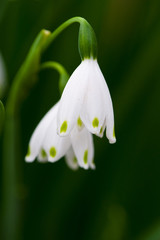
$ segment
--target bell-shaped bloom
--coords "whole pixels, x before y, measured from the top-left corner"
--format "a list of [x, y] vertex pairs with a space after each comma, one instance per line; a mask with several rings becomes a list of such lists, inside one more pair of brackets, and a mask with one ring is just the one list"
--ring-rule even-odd
[[92, 168], [94, 170], [95, 166], [93, 162], [94, 153], [94, 149], [92, 135], [85, 127], [78, 129], [76, 125], [67, 137], [60, 137], [57, 133], [57, 114], [59, 106], [59, 101], [56, 105], [51, 108], [49, 112], [45, 115], [36, 128], [31, 137], [29, 144], [28, 152], [25, 158], [26, 162], [32, 162], [36, 158], [41, 162], [47, 162], [45, 161], [53, 162], [57, 161], [64, 156], [69, 167], [76, 170], [79, 166], [85, 169]]
[[81, 63], [76, 69], [71, 76], [68, 82], [65, 87], [60, 101], [60, 105], [58, 111], [57, 123], [58, 127], [58, 132], [59, 136], [68, 136], [72, 132], [76, 125], [80, 126], [84, 124], [88, 131], [101, 137], [106, 127], [106, 135], [110, 143], [115, 143], [116, 141], [114, 130], [114, 116], [112, 102], [109, 90], [103, 75], [99, 67], [97, 60], [91, 59], [84, 59]]

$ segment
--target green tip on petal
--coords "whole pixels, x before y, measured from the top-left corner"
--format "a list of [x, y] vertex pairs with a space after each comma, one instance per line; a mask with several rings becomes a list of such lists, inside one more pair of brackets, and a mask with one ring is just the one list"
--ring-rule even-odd
[[41, 149], [41, 154], [42, 158], [46, 158], [47, 156], [47, 155], [44, 149]]
[[88, 161], [88, 151], [87, 149], [84, 153], [83, 160], [86, 165]]
[[101, 127], [100, 132], [101, 135], [103, 131], [103, 127]]
[[80, 120], [80, 116], [77, 120], [77, 125], [80, 127], [82, 127], [82, 123], [83, 125], [81, 118]]
[[73, 163], [76, 164], [77, 162], [77, 158], [75, 156], [73, 159]]
[[53, 159], [56, 155], [56, 151], [55, 147], [51, 147], [50, 150], [50, 155]]
[[99, 122], [98, 118], [94, 118], [94, 120], [92, 122], [93, 127], [95, 128], [99, 126]]
[[67, 121], [64, 121], [62, 125], [61, 124], [60, 133], [68, 131], [67, 130]]
[[31, 154], [31, 150], [29, 145], [28, 148], [27, 152], [26, 157], [29, 157]]
[[115, 133], [115, 127], [114, 125], [113, 132], [113, 137], [116, 138]]

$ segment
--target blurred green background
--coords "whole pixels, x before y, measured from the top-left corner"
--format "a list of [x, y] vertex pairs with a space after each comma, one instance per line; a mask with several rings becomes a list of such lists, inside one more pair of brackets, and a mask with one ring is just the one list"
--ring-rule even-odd
[[[23, 103], [20, 116], [20, 145], [18, 151], [21, 161], [16, 166], [19, 177], [18, 186], [19, 191], [17, 206], [18, 211], [10, 221], [14, 223], [19, 218], [16, 227], [16, 235], [10, 238], [11, 240], [18, 239], [60, 240], [64, 239], [103, 240], [160, 240], [160, 149], [159, 145], [160, 99], [160, 0], [154, 0], [67, 0], [45, 0], [13, 0], [7, 1], [1, 0], [0, 5], [0, 49], [5, 61], [8, 78], [8, 88], [2, 101], [5, 104], [13, 79], [25, 58], [36, 36], [42, 28], [52, 31], [67, 19], [76, 16], [81, 16], [87, 19], [95, 31], [98, 42], [98, 60], [109, 87], [113, 101], [115, 116], [117, 144], [111, 146], [105, 137], [101, 139], [94, 136], [96, 171], [79, 169], [76, 173], [68, 168], [63, 159], [53, 164], [25, 163], [24, 159], [30, 137], [37, 124], [50, 107], [59, 99], [58, 84], [58, 73], [52, 70], [45, 70], [38, 75], [39, 80]], [[74, 24], [64, 31], [48, 49], [42, 59], [58, 61], [64, 65], [71, 75], [80, 62], [80, 58], [77, 46], [79, 24]], [[1, 138], [0, 157], [1, 177], [3, 174], [3, 161], [2, 152], [3, 134]], [[4, 188], [2, 176], [0, 193], [2, 202]], [[4, 233], [2, 213], [0, 221], [1, 231]], [[6, 231], [10, 231], [10, 222]], [[3, 203], [1, 205], [1, 213], [3, 212]]]

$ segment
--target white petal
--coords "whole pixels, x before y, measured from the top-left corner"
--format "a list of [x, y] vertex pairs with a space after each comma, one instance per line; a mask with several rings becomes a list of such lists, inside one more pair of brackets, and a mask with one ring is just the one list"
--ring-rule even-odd
[[76, 126], [72, 131], [71, 134], [71, 140], [73, 149], [77, 159], [78, 159], [78, 162], [79, 166], [85, 169], [88, 169], [93, 158], [92, 159], [93, 153], [93, 148], [91, 148], [91, 141], [90, 134], [86, 128], [85, 127], [80, 131], [79, 131]]
[[107, 84], [101, 71], [99, 67], [98, 62], [95, 66], [96, 71], [99, 76], [99, 79], [101, 79], [100, 84], [102, 91], [102, 93], [105, 99], [105, 104], [106, 120], [106, 126], [107, 130], [106, 131], [106, 135], [109, 140], [110, 143], [115, 143], [116, 141], [114, 130], [114, 118], [113, 107], [111, 98], [109, 90]]
[[65, 159], [68, 166], [73, 170], [77, 170], [79, 168], [77, 159], [75, 155], [72, 147], [70, 147], [66, 154]]
[[102, 138], [106, 127], [106, 119], [105, 119], [103, 124], [101, 128], [99, 133], [95, 135], [99, 136], [98, 137]]
[[48, 157], [48, 161], [53, 162], [57, 161], [58, 160], [64, 156], [68, 150], [71, 145], [70, 139], [67, 135], [67, 137], [60, 137], [57, 133], [57, 118], [55, 117], [52, 121], [49, 126], [46, 134], [42, 144], [42, 147], [45, 151]]
[[76, 123], [79, 117], [80, 112], [83, 102], [85, 91], [86, 90], [87, 78], [88, 72], [87, 74], [88, 65], [88, 61], [87, 63], [85, 59], [76, 69], [71, 76], [68, 82], [67, 83], [62, 95], [60, 102], [60, 106], [59, 107], [57, 120], [59, 121], [57, 122], [58, 128], [58, 134], [61, 136], [65, 136], [69, 134], [73, 127]]
[[95, 66], [95, 60], [88, 60], [89, 62], [88, 66], [89, 68], [89, 73], [87, 81], [88, 81], [87, 90], [84, 99], [83, 107], [80, 114], [82, 121], [86, 127], [91, 133], [95, 134], [99, 134], [100, 130], [103, 125], [105, 117], [105, 111], [104, 96], [103, 96], [101, 87], [99, 85], [101, 84], [98, 82], [102, 80], [98, 78], [101, 77], [97, 73]]
[[52, 107], [49, 111], [43, 118], [38, 125], [32, 135], [29, 143], [29, 147], [28, 152], [25, 158], [26, 161], [28, 162], [32, 162], [38, 155], [40, 151], [44, 137], [49, 126], [52, 120], [57, 114], [58, 107], [59, 103], [58, 103]]

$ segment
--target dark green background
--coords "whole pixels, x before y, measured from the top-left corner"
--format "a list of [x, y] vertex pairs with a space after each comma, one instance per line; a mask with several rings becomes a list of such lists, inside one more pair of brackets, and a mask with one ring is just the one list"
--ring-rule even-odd
[[[45, 70], [39, 74], [39, 81], [22, 105], [21, 114], [21, 146], [19, 150], [21, 156], [21, 166], [17, 166], [20, 170], [21, 180], [19, 184], [21, 204], [19, 206], [21, 216], [17, 239], [30, 240], [34, 239], [57, 240], [65, 239], [102, 240], [160, 240], [160, 149], [159, 145], [160, 121], [160, 0], [69, 0], [48, 0], [44, 1], [39, 0], [0, 1], [0, 50], [3, 54], [6, 65], [8, 77], [8, 89], [3, 101], [5, 103], [13, 78], [24, 60], [35, 37], [42, 28], [52, 31], [67, 19], [76, 16], [81, 16], [87, 19], [95, 31], [98, 42], [98, 60], [109, 87], [113, 101], [115, 116], [117, 143], [111, 146], [105, 137], [101, 139], [94, 136], [96, 171], [86, 171], [82, 169], [74, 172], [67, 167], [63, 159], [53, 164], [25, 163], [24, 158], [27, 148], [29, 139], [35, 127], [42, 117], [59, 98], [58, 83], [58, 74], [52, 70]], [[58, 61], [64, 65], [70, 74], [80, 64], [80, 59], [77, 46], [78, 34], [78, 24], [74, 24], [61, 34], [46, 52], [42, 59]]]

